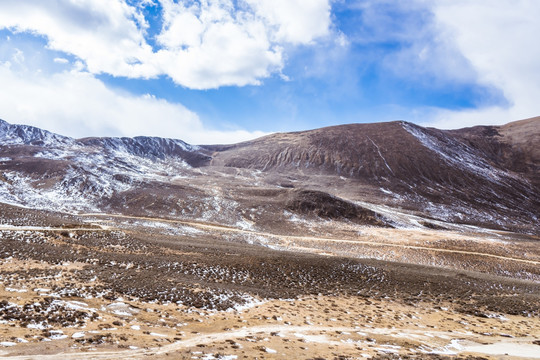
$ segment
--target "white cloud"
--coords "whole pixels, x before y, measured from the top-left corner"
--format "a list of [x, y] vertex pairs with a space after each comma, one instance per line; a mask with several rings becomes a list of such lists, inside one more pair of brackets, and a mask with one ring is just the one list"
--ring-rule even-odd
[[537, 45], [540, 32], [540, 2], [528, 0], [500, 0], [496, 1], [484, 0], [475, 1], [461, 0], [440, 0], [432, 8], [437, 22], [447, 30], [446, 36], [451, 36], [459, 50], [475, 69], [480, 83], [500, 89], [509, 102], [508, 106], [492, 106], [487, 108], [461, 111], [440, 111], [433, 116], [430, 125], [446, 128], [452, 128], [482, 124], [501, 124], [506, 122], [540, 115], [540, 49]]
[[[132, 78], [151, 78], [163, 75], [169, 76], [175, 83], [193, 89], [208, 89], [228, 85], [256, 84], [275, 73], [281, 76], [287, 46], [310, 43], [330, 33], [330, 0], [299, 0], [281, 1], [267, 13], [270, 2], [220, 0], [140, 0], [136, 1], [118, 0], [6, 0], [0, 2], [0, 28], [24, 34], [0, 43], [0, 84], [11, 90], [0, 93], [0, 117], [10, 122], [29, 124], [74, 137], [99, 136], [129, 136], [146, 135], [178, 138], [191, 143], [231, 143], [252, 139], [265, 133], [240, 130], [225, 131], [207, 128], [195, 113], [181, 105], [150, 96], [135, 96], [107, 86], [94, 76], [101, 73]], [[143, 13], [143, 6], [161, 8], [162, 29], [150, 29]], [[22, 52], [15, 47], [24, 43]], [[54, 72], [71, 67], [72, 71]], [[33, 38], [25, 42], [20, 38]]]
[[14, 54], [13, 54], [11, 59], [14, 63], [19, 64], [23, 64], [25, 61], [24, 53], [19, 49], [15, 48], [14, 50]]
[[288, 44], [308, 44], [330, 32], [330, 0], [214, 0], [186, 1], [158, 0], [162, 7], [163, 27], [157, 37], [160, 48], [155, 52], [146, 40], [148, 25], [142, 13], [140, 6], [153, 4], [148, 1], [139, 2], [139, 6], [130, 6], [123, 0], [53, 0], [45, 2], [40, 0], [7, 0], [0, 2], [0, 28], [8, 28], [17, 31], [26, 31], [46, 36], [49, 48], [74, 55], [84, 62], [88, 71], [95, 74], [103, 73], [134, 78], [147, 78], [168, 74], [177, 84], [194, 89], [215, 88], [226, 85], [258, 84], [261, 79], [280, 72], [284, 63], [283, 47]]
[[330, 25], [330, 3], [326, 0], [246, 0], [255, 10], [258, 16], [266, 20], [270, 27], [275, 27], [276, 31], [271, 35], [275, 40], [281, 42], [287, 42], [295, 44], [306, 44], [311, 42], [318, 37], [328, 34]]
[[434, 87], [443, 87], [452, 84], [461, 84], [474, 83], [477, 79], [477, 73], [466, 58], [459, 51], [451, 39], [443, 36], [431, 37], [437, 31], [433, 29], [429, 30], [402, 50], [385, 58], [383, 62], [386, 68], [393, 72], [398, 77], [414, 82], [421, 83], [425, 86]]
[[360, 26], [353, 31], [353, 41], [364, 46], [375, 45], [389, 48], [378, 56], [377, 61], [389, 72], [394, 76], [405, 80], [413, 84], [420, 84], [425, 87], [443, 87], [452, 84], [473, 83], [476, 79], [476, 72], [471, 67], [467, 60], [460, 52], [446, 28], [434, 22], [434, 16], [428, 7], [431, 3], [424, 0], [416, 0], [405, 2], [398, 2], [390, 0], [364, 0], [360, 2], [353, 2], [350, 6], [358, 12]]
[[101, 136], [134, 136], [141, 135], [177, 138], [193, 144], [212, 143], [231, 143], [251, 139], [264, 134], [260, 132], [234, 131], [221, 131], [206, 128], [196, 114], [183, 106], [150, 96], [135, 96], [108, 88], [91, 74], [75, 70], [51, 75], [24, 71], [16, 72], [0, 62], [0, 83], [10, 91], [2, 92], [0, 99], [0, 118], [10, 122], [32, 125], [65, 135], [76, 137]]
[[259, 84], [259, 79], [267, 77], [273, 72], [279, 72], [282, 66], [282, 52], [280, 48], [271, 44], [267, 36], [267, 30], [262, 22], [249, 13], [238, 11], [234, 14], [230, 8], [232, 5], [225, 1], [212, 1], [187, 7], [182, 3], [163, 1], [164, 9], [164, 31], [157, 37], [163, 49], [157, 52], [156, 57], [160, 68], [176, 82], [193, 89], [215, 88], [225, 85], [236, 85]]
[[53, 59], [54, 62], [60, 64], [67, 64], [70, 62], [67, 59], [59, 57]]
[[0, 28], [9, 28], [15, 31], [27, 31], [48, 37], [48, 48], [72, 54], [85, 61], [88, 70], [94, 73], [104, 72], [119, 76], [136, 77], [148, 77], [156, 75], [157, 71], [151, 63], [152, 50], [143, 37], [144, 23], [140, 23], [140, 18], [134, 8], [129, 6], [122, 0], [87, 0], [81, 1], [53, 0], [45, 2], [40, 0], [19, 1], [15, 0], [0, 1]]

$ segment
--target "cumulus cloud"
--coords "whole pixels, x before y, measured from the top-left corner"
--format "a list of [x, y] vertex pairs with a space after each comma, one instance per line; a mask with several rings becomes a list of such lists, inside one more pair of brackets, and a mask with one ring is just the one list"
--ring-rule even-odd
[[540, 2], [524, 0], [502, 0], [495, 2], [487, 0], [474, 1], [460, 0], [439, 0], [431, 4], [437, 23], [445, 29], [446, 36], [454, 42], [461, 53], [469, 62], [476, 71], [480, 83], [500, 89], [508, 101], [507, 105], [497, 106], [461, 111], [453, 111], [443, 110], [436, 112], [429, 125], [447, 128], [452, 128], [482, 124], [501, 124], [506, 122], [540, 115], [540, 67], [538, 61], [540, 57], [540, 48], [536, 45], [538, 41], [537, 36], [540, 32], [540, 23], [538, 19], [540, 12]]
[[224, 1], [216, 1], [192, 3], [188, 6], [181, 2], [177, 3], [167, 0], [162, 2], [164, 18], [164, 28], [157, 38], [162, 47], [156, 54], [155, 58], [160, 68], [176, 82], [193, 89], [215, 88], [225, 85], [236, 85], [259, 84], [259, 79], [267, 77], [273, 72], [280, 72], [282, 65], [282, 51], [280, 47], [271, 43], [267, 35], [267, 30], [262, 22], [248, 11], [234, 10], [231, 3]]
[[163, 25], [156, 37], [159, 48], [154, 50], [149, 44], [147, 31], [149, 27], [142, 10], [144, 6], [153, 6], [153, 1], [139, 1], [135, 7], [125, 0], [85, 0], [81, 1], [59, 0], [44, 1], [36, 0], [21, 1], [15, 0], [0, 1], [0, 28], [30, 32], [46, 37], [49, 48], [74, 55], [84, 63], [88, 71], [95, 74], [104, 73], [132, 78], [149, 78], [166, 74], [178, 84], [193, 89], [206, 89], [229, 85], [258, 84], [261, 79], [280, 72], [284, 63], [283, 47], [287, 45], [309, 44], [319, 37], [327, 35], [330, 30], [330, 9], [329, 0], [212, 0], [190, 1], [156, 0], [160, 6]]
[[265, 20], [265, 22], [275, 29], [271, 34], [272, 40], [280, 42], [287, 42], [295, 44], [306, 44], [311, 42], [316, 38], [327, 34], [330, 27], [330, 3], [326, 0], [245, 0], [255, 11], [258, 16]]
[[[261, 80], [274, 74], [284, 77], [281, 73], [289, 46], [309, 44], [331, 33], [330, 0], [294, 0], [271, 2], [264, 0], [212, 0], [190, 1], [155, 0], [73, 0], [29, 1], [7, 0], [0, 2], [0, 28], [17, 35], [0, 44], [0, 83], [11, 90], [0, 95], [1, 117], [10, 122], [30, 124], [73, 137], [94, 136], [126, 136], [149, 135], [179, 138], [192, 143], [232, 143], [265, 135], [261, 132], [211, 129], [204, 125], [198, 115], [181, 105], [151, 96], [137, 96], [107, 86], [96, 76], [100, 74], [145, 79], [166, 75], [179, 85], [192, 89], [211, 89], [229, 85], [259, 84]], [[159, 12], [159, 24], [150, 24], [145, 17], [149, 8]], [[22, 38], [34, 38], [18, 49]], [[25, 51], [34, 51], [25, 58]]]
[[4, 120], [14, 123], [22, 123], [36, 126], [65, 135], [75, 137], [102, 136], [136, 136], [141, 135], [177, 138], [194, 144], [213, 143], [233, 143], [264, 135], [260, 132], [234, 131], [222, 131], [206, 128], [196, 114], [180, 104], [168, 102], [150, 95], [136, 96], [108, 88], [90, 73], [76, 70], [53, 74], [25, 71], [15, 71], [9, 62], [0, 63], [0, 83], [9, 90], [2, 93], [0, 100], [1, 115]]
[[136, 77], [148, 77], [157, 75], [157, 71], [150, 61], [152, 50], [145, 40], [143, 34], [145, 23], [137, 13], [136, 9], [119, 0], [87, 0], [81, 1], [53, 0], [45, 2], [38, 0], [19, 1], [15, 0], [0, 1], [0, 28], [7, 28], [17, 32], [27, 31], [47, 38], [49, 48], [72, 54], [84, 61], [89, 71], [95, 73], [104, 72], [119, 76]]

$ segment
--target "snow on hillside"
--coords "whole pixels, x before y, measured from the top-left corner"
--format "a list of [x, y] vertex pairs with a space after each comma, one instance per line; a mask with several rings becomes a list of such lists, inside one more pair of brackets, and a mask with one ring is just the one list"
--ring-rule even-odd
[[[22, 125], [12, 125], [0, 120], [0, 147], [7, 146], [13, 151], [20, 150], [20, 156], [0, 156], [3, 169], [0, 173], [0, 201], [7, 203], [43, 209], [54, 209], [68, 211], [98, 211], [100, 202], [110, 198], [116, 193], [129, 190], [144, 182], [163, 181], [175, 176], [183, 175], [191, 167], [182, 156], [187, 155], [198, 154], [199, 148], [178, 140], [145, 137], [129, 138], [96, 138], [76, 140], [33, 127]], [[20, 164], [33, 162], [32, 169], [27, 172]], [[32, 153], [24, 152], [25, 148], [32, 149]]]
[[73, 144], [74, 140], [71, 138], [55, 134], [51, 132], [34, 127], [25, 125], [12, 125], [0, 119], [0, 145], [28, 145], [51, 146], [66, 145]]
[[510, 177], [513, 175], [498, 169], [487, 163], [477, 151], [462, 143], [456, 140], [446, 136], [436, 136], [430, 133], [425, 129], [406, 122], [402, 122], [403, 128], [417, 139], [427, 148], [434, 152], [446, 162], [452, 165], [476, 174], [480, 175], [487, 180], [493, 182], [498, 182], [504, 177]]

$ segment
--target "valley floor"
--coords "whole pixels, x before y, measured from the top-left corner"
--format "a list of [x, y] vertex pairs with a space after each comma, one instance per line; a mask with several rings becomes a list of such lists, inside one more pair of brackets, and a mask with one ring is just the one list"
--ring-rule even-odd
[[531, 359], [540, 358], [540, 252], [538, 237], [490, 231], [476, 232], [374, 228], [323, 223], [286, 235], [207, 223], [105, 215], [76, 216], [28, 211], [28, 219], [10, 218], [9, 211], [4, 211], [0, 233], [0, 357], [19, 359], [136, 359], [141, 358], [206, 359], [401, 359]]
[[[100, 319], [78, 327], [54, 327], [60, 330], [47, 330], [16, 328], [5, 328], [0, 335], [15, 346], [4, 348], [1, 354], [16, 359], [136, 359], [149, 358], [210, 359], [299, 358], [306, 359], [363, 358], [390, 359], [408, 355], [414, 358], [444, 359], [456, 356], [476, 355], [482, 358], [506, 354], [503, 358], [540, 358], [538, 338], [531, 335], [540, 327], [539, 318], [494, 314], [488, 318], [461, 313], [454, 310], [451, 303], [434, 308], [428, 302], [412, 306], [393, 299], [373, 300], [356, 297], [308, 296], [292, 300], [271, 300], [241, 311], [195, 311], [173, 305], [142, 304], [136, 301], [107, 301], [92, 299], [77, 299], [76, 305], [98, 311]], [[19, 300], [28, 301], [33, 297], [21, 296]], [[113, 309], [127, 310], [124, 315]], [[39, 301], [40, 297], [34, 297], [31, 301]], [[66, 300], [68, 305], [76, 300]]]

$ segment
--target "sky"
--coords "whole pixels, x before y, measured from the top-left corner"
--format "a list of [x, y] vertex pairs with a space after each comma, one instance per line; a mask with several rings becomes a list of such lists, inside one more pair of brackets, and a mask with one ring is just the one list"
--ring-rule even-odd
[[0, 118], [11, 123], [32, 125], [75, 138], [94, 136], [156, 136], [181, 139], [192, 144], [235, 143], [275, 132], [296, 131], [348, 123], [366, 123], [399, 120], [446, 129], [482, 125], [496, 125], [540, 115], [540, 20], [540, 1], [533, 0], [89, 0], [0, 0]]

